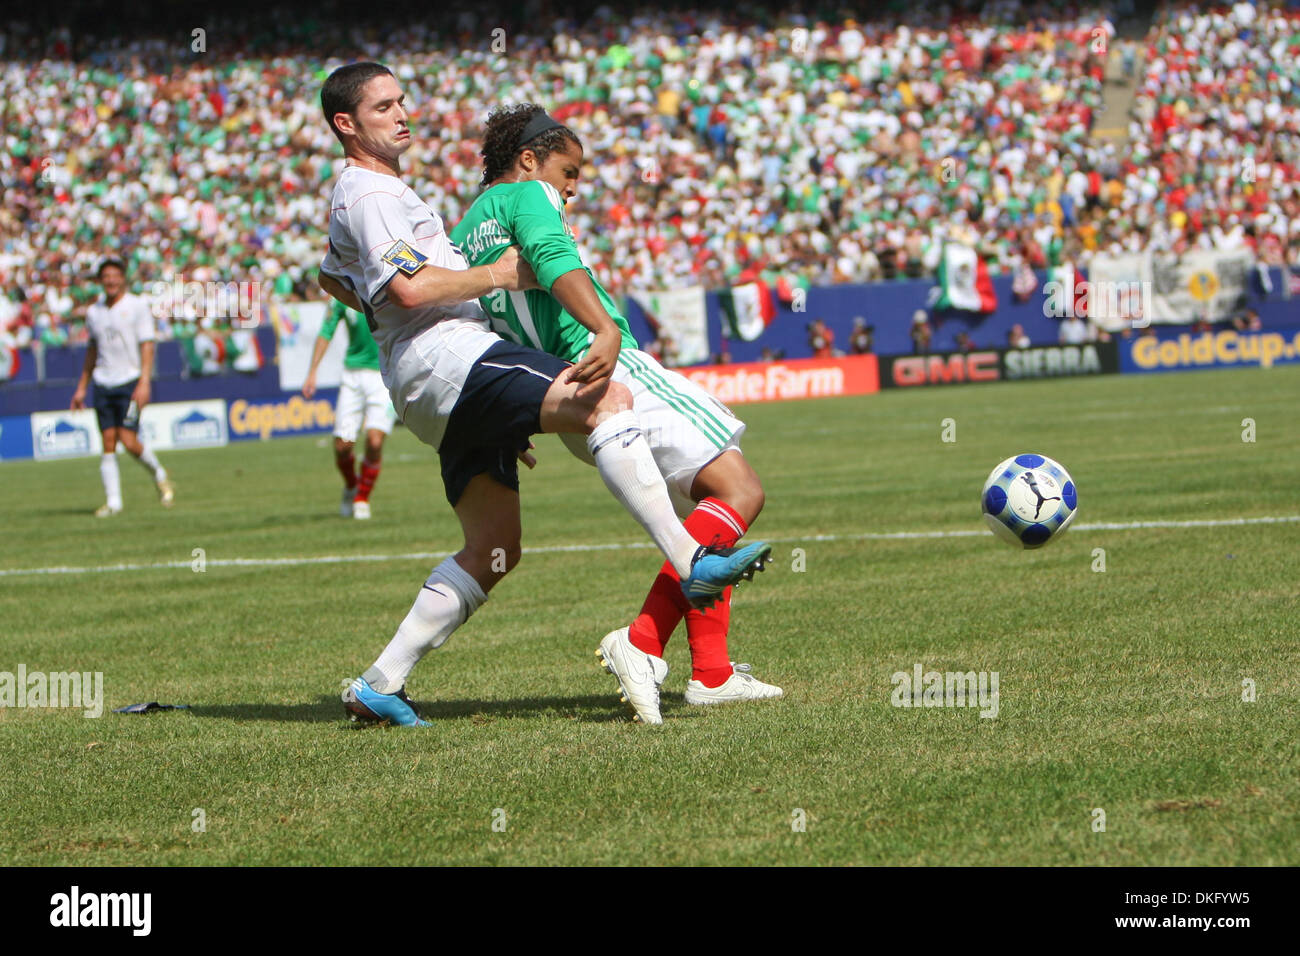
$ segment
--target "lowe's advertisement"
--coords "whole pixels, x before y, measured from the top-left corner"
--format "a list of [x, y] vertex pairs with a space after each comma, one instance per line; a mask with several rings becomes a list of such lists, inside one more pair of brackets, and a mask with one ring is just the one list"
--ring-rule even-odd
[[[139, 435], [152, 449], [165, 451], [224, 446], [233, 440], [258, 439], [330, 431], [333, 425], [332, 395], [309, 402], [295, 395], [282, 401], [257, 401], [213, 399], [150, 404], [141, 412]], [[91, 456], [102, 454], [102, 441], [94, 410], [38, 412], [28, 416], [0, 417], [0, 461], [26, 459], [48, 460]]]

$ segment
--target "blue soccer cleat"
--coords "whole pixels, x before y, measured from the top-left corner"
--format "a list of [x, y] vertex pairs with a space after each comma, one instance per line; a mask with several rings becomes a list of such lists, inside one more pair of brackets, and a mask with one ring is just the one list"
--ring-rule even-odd
[[698, 609], [708, 608], [717, 602], [726, 588], [743, 580], [752, 580], [755, 571], [761, 571], [772, 550], [770, 545], [764, 542], [755, 542], [739, 548], [700, 548], [693, 561], [690, 573], [681, 583], [683, 593], [691, 605]]
[[363, 678], [355, 678], [343, 693], [342, 698], [345, 707], [355, 719], [370, 721], [387, 721], [400, 726], [430, 726], [429, 722], [422, 720], [415, 711], [413, 702], [406, 696], [404, 687], [394, 694], [382, 694], [372, 689]]

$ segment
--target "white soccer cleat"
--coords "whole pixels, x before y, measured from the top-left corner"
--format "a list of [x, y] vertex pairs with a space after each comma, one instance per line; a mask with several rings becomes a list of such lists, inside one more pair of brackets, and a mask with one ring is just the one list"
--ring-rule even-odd
[[174, 503], [174, 488], [171, 482], [164, 478], [163, 480], [156, 482], [161, 505], [165, 508], [170, 508]]
[[708, 688], [699, 681], [693, 679], [688, 681], [684, 696], [687, 704], [699, 706], [749, 700], [772, 699], [784, 696], [781, 687], [765, 683], [752, 676], [750, 665], [732, 663], [733, 673], [723, 684], [715, 688]]
[[628, 627], [623, 627], [608, 634], [599, 645], [596, 655], [606, 670], [615, 676], [622, 692], [622, 701], [629, 704], [635, 712], [636, 720], [649, 724], [661, 724], [659, 689], [668, 674], [668, 665], [665, 660], [642, 651], [630, 643]]
[[94, 513], [95, 518], [106, 518], [120, 514], [124, 510], [120, 507], [114, 508], [106, 503], [98, 508]]
[[355, 501], [352, 506], [353, 510], [352, 517], [357, 520], [369, 520], [371, 517], [370, 505], [368, 501]]
[[356, 488], [345, 488], [342, 494], [340, 506], [340, 516], [346, 518], [352, 518], [354, 513], [354, 501], [356, 493]]

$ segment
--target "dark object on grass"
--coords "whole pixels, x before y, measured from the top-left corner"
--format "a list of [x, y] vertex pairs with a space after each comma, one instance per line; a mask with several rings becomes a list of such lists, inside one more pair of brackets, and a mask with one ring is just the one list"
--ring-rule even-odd
[[190, 705], [182, 705], [162, 704], [158, 702], [150, 702], [146, 703], [139, 703], [113, 709], [114, 713], [141, 714], [161, 710], [176, 710], [191, 709]]

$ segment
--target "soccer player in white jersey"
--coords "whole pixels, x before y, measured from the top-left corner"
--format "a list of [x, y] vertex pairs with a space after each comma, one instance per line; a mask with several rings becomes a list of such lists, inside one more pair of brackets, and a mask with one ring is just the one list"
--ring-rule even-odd
[[[735, 550], [700, 547], [676, 518], [670, 498], [633, 412], [630, 390], [610, 380], [622, 339], [608, 315], [592, 326], [592, 345], [577, 365], [506, 341], [494, 333], [476, 300], [498, 286], [514, 292], [538, 286], [532, 270], [512, 250], [489, 266], [470, 268], [447, 236], [442, 220], [400, 180], [400, 157], [412, 145], [402, 90], [389, 70], [376, 63], [356, 63], [335, 70], [321, 89], [324, 117], [344, 147], [347, 165], [336, 183], [331, 204], [328, 252], [321, 266], [321, 285], [330, 294], [365, 313], [380, 350], [382, 375], [399, 416], [412, 433], [438, 450], [445, 490], [465, 533], [464, 547], [434, 569], [397, 632], [376, 661], [344, 691], [344, 705], [356, 716], [410, 726], [423, 724], [403, 690], [412, 668], [426, 652], [440, 645], [486, 601], [488, 591], [519, 561], [521, 547], [516, 455], [531, 466], [529, 435], [545, 431], [583, 434], [605, 484], [650, 535], [681, 575], [683, 592], [695, 604], [708, 607], [730, 585], [760, 569], [771, 547], [760, 541]], [[584, 315], [580, 297], [592, 293], [585, 273], [550, 277], [546, 291]], [[658, 692], [652, 669], [634, 660], [627, 679]]]
[[107, 502], [95, 511], [95, 517], [106, 518], [124, 510], [116, 452], [118, 440], [152, 476], [164, 508], [174, 503], [174, 489], [157, 457], [137, 438], [139, 415], [151, 398], [151, 377], [155, 344], [154, 318], [146, 301], [126, 291], [125, 265], [117, 259], [108, 259], [99, 266], [98, 279], [105, 293], [101, 300], [91, 305], [86, 316], [90, 340], [81, 376], [71, 401], [72, 410], [84, 409], [88, 384], [94, 379], [94, 405], [102, 437], [103, 451], [99, 468]]

